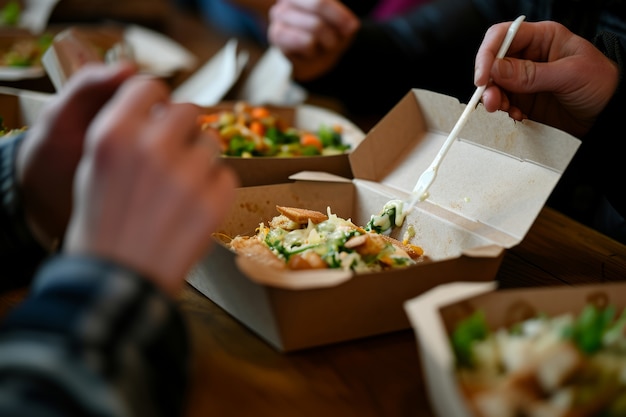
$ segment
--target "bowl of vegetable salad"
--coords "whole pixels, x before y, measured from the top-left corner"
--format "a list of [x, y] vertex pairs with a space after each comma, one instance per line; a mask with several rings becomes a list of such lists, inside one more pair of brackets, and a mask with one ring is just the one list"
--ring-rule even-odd
[[219, 141], [223, 159], [237, 171], [244, 186], [262, 185], [289, 181], [289, 176], [301, 171], [321, 171], [352, 178], [348, 157], [348, 153], [356, 147], [365, 136], [363, 132], [351, 122], [335, 112], [312, 105], [285, 107], [270, 105], [254, 105], [242, 101], [238, 101], [207, 108], [198, 118], [198, 124], [203, 130], [212, 131]]

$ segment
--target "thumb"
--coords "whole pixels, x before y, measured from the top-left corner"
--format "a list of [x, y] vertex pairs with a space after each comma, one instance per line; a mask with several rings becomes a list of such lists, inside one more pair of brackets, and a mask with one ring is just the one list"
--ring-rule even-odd
[[562, 82], [562, 72], [555, 63], [540, 63], [529, 60], [518, 59], [506, 57], [502, 59], [496, 59], [493, 64], [491, 73], [493, 82], [508, 91], [516, 93], [534, 93], [546, 91], [554, 91]]

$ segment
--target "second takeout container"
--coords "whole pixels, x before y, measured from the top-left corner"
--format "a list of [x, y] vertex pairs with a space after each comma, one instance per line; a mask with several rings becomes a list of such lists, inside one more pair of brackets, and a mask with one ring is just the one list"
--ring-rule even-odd
[[[353, 178], [349, 160], [349, 153], [358, 147], [365, 136], [364, 132], [354, 124], [342, 116], [330, 110], [307, 104], [292, 106], [281, 106], [269, 104], [265, 104], [269, 111], [282, 119], [289, 125], [306, 131], [315, 132], [322, 126], [332, 127], [336, 125], [340, 126], [342, 130], [342, 142], [350, 145], [350, 149], [344, 153], [335, 155], [291, 157], [249, 157], [251, 158], [223, 156], [222, 161], [231, 167], [238, 175], [241, 186], [245, 187], [289, 182], [291, 176], [301, 171], [322, 171], [348, 178]], [[224, 102], [217, 105], [204, 108], [206, 113], [211, 113], [222, 110], [232, 110], [235, 102]]]
[[173, 40], [158, 32], [136, 25], [105, 24], [98, 26], [88, 26], [82, 25], [72, 26], [56, 34], [51, 45], [42, 57], [42, 62], [46, 72], [58, 92], [74, 74], [88, 62], [113, 62], [117, 60], [128, 59], [133, 59], [141, 72], [165, 78], [169, 77], [181, 70], [189, 70], [195, 67], [197, 61], [195, 56]]
[[455, 282], [441, 285], [405, 302], [405, 311], [414, 329], [418, 343], [426, 387], [433, 408], [438, 417], [475, 417], [469, 408], [456, 380], [454, 355], [450, 343], [450, 335], [459, 322], [479, 310], [483, 311], [487, 324], [491, 330], [510, 327], [517, 322], [543, 314], [552, 317], [564, 314], [573, 314], [577, 316], [585, 306], [592, 304], [600, 306], [613, 305], [619, 314], [626, 306], [626, 283], [586, 284], [588, 285], [496, 290], [496, 282], [484, 283]]
[[[410, 323], [403, 309], [404, 302], [440, 284], [453, 281], [492, 281], [496, 275], [506, 249], [516, 245], [523, 239], [578, 147], [580, 141], [561, 131], [533, 122], [515, 122], [504, 113], [487, 113], [480, 105], [473, 113], [440, 167], [428, 199], [416, 206], [393, 236], [401, 239], [410, 226], [416, 231], [411, 243], [421, 246], [431, 261], [404, 269], [356, 275], [339, 270], [281, 271], [266, 269], [253, 259], [237, 255], [220, 243], [188, 274], [189, 283], [278, 350], [286, 352], [410, 328]], [[349, 157], [355, 179], [349, 179], [321, 172], [303, 172], [292, 177], [296, 182], [237, 189], [236, 203], [219, 230], [224, 236], [253, 235], [260, 222], [267, 222], [277, 214], [276, 205], [300, 207], [326, 212], [328, 207], [338, 216], [351, 219], [356, 225], [364, 225], [391, 199], [407, 199], [418, 177], [431, 162], [465, 107], [454, 98], [417, 88], [409, 92], [370, 132]]]

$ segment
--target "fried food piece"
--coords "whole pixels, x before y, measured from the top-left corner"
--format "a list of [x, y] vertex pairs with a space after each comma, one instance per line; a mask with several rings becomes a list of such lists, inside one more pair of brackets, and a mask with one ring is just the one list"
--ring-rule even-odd
[[345, 243], [345, 247], [347, 248], [356, 250], [359, 254], [364, 255], [375, 255], [379, 253], [385, 249], [387, 245], [384, 239], [382, 239], [380, 235], [367, 233], [361, 235], [355, 236], [351, 238]]
[[316, 252], [311, 251], [300, 254], [296, 254], [292, 256], [289, 260], [287, 264], [289, 269], [295, 270], [316, 269], [325, 269], [329, 267], [320, 256]]
[[288, 207], [280, 206], [276, 206], [276, 208], [280, 213], [296, 223], [303, 225], [307, 224], [310, 219], [314, 224], [318, 224], [324, 221], [328, 220], [328, 216], [321, 212], [307, 209]]
[[255, 260], [268, 266], [280, 269], [286, 269], [287, 267], [286, 263], [275, 255], [266, 245], [255, 236], [250, 237], [246, 236], [237, 236], [231, 240], [230, 247], [243, 256], [249, 256], [254, 257]]
[[392, 237], [385, 235], [380, 234], [379, 236], [385, 240], [391, 243], [395, 246], [403, 250], [413, 259], [417, 259], [423, 256], [423, 249], [420, 247], [415, 245], [407, 244]]

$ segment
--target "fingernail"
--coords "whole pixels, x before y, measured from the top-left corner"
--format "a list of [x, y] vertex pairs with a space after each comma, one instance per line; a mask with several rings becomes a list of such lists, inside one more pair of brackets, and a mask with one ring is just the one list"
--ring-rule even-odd
[[482, 74], [482, 70], [479, 66], [478, 68], [475, 68], [474, 77], [474, 85], [478, 86], [479, 80], [481, 78]]

